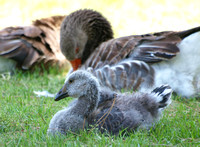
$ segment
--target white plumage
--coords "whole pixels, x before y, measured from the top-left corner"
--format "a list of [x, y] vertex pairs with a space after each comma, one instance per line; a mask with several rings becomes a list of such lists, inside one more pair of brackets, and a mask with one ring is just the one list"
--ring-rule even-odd
[[175, 91], [179, 94], [186, 97], [190, 97], [199, 96], [200, 88], [200, 32], [197, 32], [187, 37], [177, 45], [180, 49], [180, 53], [174, 58], [168, 61], [162, 61], [161, 63], [153, 64], [152, 67], [154, 68], [155, 72], [155, 82], [154, 87], [155, 87], [162, 84], [169, 84], [172, 88]]

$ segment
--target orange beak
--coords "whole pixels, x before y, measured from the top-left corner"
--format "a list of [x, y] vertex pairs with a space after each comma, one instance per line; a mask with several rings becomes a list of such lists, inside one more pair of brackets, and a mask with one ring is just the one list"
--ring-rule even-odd
[[73, 71], [75, 71], [80, 67], [81, 63], [81, 59], [77, 59], [70, 61], [70, 62], [73, 68]]

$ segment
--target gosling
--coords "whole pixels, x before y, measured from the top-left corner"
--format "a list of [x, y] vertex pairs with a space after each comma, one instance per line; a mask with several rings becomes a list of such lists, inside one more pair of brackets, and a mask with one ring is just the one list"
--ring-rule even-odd
[[50, 122], [49, 127], [47, 133], [52, 135], [65, 134], [69, 132], [77, 132], [92, 125], [97, 126], [100, 130], [102, 132], [106, 131], [112, 134], [117, 135], [121, 130], [125, 129], [128, 131], [133, 131], [139, 128], [146, 129], [150, 129], [159, 119], [163, 110], [168, 106], [171, 102], [172, 89], [167, 85], [163, 85], [155, 89], [150, 93], [142, 93], [138, 92], [132, 93], [116, 93], [112, 91], [101, 87], [98, 81], [90, 72], [79, 70], [74, 72], [67, 77], [64, 85], [55, 97], [55, 101], [58, 101], [66, 97], [70, 97], [77, 98], [71, 105], [64, 109], [57, 112], [53, 117]]

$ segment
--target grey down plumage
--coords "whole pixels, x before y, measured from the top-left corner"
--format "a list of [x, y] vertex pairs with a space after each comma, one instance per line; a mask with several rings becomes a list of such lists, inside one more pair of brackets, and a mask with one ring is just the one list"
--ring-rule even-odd
[[[66, 108], [57, 112], [53, 117], [50, 122], [48, 130], [48, 134], [65, 134], [71, 131], [76, 132], [91, 125], [97, 126], [101, 132], [107, 131], [112, 134], [118, 134], [120, 130], [125, 129], [128, 131], [132, 131], [139, 128], [146, 129], [150, 129], [153, 125], [160, 117], [163, 110], [170, 104], [172, 91], [170, 87], [166, 85], [161, 86], [155, 89], [150, 93], [142, 93], [138, 92], [130, 94], [131, 93], [118, 93], [105, 89], [100, 86], [98, 81], [90, 72], [78, 70], [70, 74], [61, 90], [58, 93], [55, 99], [57, 101], [62, 99], [66, 97], [70, 97], [79, 98]], [[109, 108], [111, 110], [108, 114]], [[100, 118], [103, 118], [100, 122]], [[109, 115], [104, 115], [106, 113]]]

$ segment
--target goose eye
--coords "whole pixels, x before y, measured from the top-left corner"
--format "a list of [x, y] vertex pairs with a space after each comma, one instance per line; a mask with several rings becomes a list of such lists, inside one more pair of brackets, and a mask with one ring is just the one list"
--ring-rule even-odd
[[79, 51], [79, 47], [77, 47], [75, 51], [76, 53], [76, 55]]

